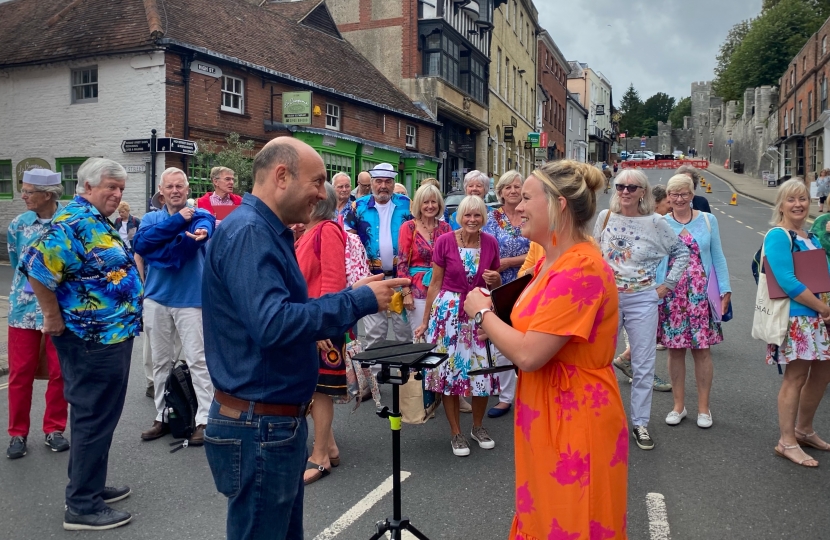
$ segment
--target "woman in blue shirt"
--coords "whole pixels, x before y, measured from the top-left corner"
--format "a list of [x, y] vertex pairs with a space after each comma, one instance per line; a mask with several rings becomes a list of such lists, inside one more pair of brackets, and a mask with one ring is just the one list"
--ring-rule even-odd
[[824, 323], [830, 322], [830, 308], [825, 300], [810, 291], [795, 275], [792, 252], [816, 249], [820, 249], [819, 240], [812, 234], [802, 229], [809, 214], [810, 198], [806, 185], [798, 177], [785, 182], [780, 186], [773, 211], [773, 223], [775, 227], [768, 232], [764, 240], [764, 253], [777, 282], [790, 298], [789, 328], [783, 343], [779, 347], [768, 345], [767, 364], [786, 365], [778, 400], [780, 439], [775, 449], [776, 454], [803, 466], [818, 467], [818, 462], [803, 451], [800, 444], [830, 452], [830, 446], [817, 435], [813, 428], [813, 418], [830, 379], [830, 338]]
[[709, 280], [716, 278], [721, 295], [717, 300], [725, 313], [731, 296], [731, 289], [725, 257], [721, 245], [717, 219], [708, 213], [692, 209], [691, 205], [694, 194], [694, 184], [686, 174], [672, 176], [666, 187], [673, 213], [666, 215], [666, 220], [689, 250], [689, 264], [674, 290], [668, 293], [659, 308], [658, 341], [669, 349], [668, 370], [671, 378], [674, 406], [666, 418], [666, 424], [677, 425], [686, 417], [687, 413], [684, 403], [685, 393], [685, 365], [686, 349], [692, 349], [698, 393], [698, 405], [697, 426], [708, 429], [712, 424], [712, 417], [709, 405], [709, 398], [713, 375], [713, 366], [710, 347], [723, 341], [721, 326], [712, 313], [707, 293]]

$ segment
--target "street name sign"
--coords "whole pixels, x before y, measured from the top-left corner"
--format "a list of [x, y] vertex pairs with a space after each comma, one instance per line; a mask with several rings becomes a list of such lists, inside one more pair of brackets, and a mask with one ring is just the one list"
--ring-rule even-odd
[[151, 152], [151, 140], [148, 138], [145, 139], [137, 139], [123, 140], [121, 145], [122, 153], [132, 153]]
[[161, 137], [156, 140], [156, 152], [166, 152], [192, 155], [196, 153], [197, 149], [197, 145], [195, 141], [188, 140], [169, 137]]
[[221, 78], [223, 74], [221, 69], [217, 66], [205, 62], [197, 61], [193, 61], [191, 65], [191, 71], [195, 72], [215, 78]]

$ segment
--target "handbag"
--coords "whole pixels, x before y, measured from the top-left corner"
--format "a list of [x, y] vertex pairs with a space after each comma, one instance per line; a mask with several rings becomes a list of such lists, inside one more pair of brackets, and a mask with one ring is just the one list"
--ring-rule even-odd
[[[766, 272], [760, 272], [759, 277], [755, 305], [752, 330], [751, 334], [753, 338], [761, 340], [768, 344], [779, 346], [784, 342], [789, 325], [790, 298], [776, 299], [770, 298]], [[764, 256], [764, 249], [762, 245], [761, 254], [761, 261]]]
[[[415, 378], [416, 372], [411, 372], [409, 379], [405, 384], [400, 387], [399, 394], [400, 409], [403, 422], [409, 424], [423, 424], [435, 416], [435, 411], [441, 402], [441, 394], [436, 393], [425, 389], [426, 374], [426, 370], [422, 370], [420, 380]], [[424, 342], [423, 337], [419, 342]]]
[[[707, 275], [707, 295], [710, 308], [710, 313], [714, 322], [719, 323], [730, 321], [732, 317], [731, 300], [728, 305], [726, 313], [723, 313], [722, 298], [714, 266], [713, 264], [708, 270]], [[707, 213], [702, 213], [708, 230], [711, 236], [711, 226], [709, 222]]]

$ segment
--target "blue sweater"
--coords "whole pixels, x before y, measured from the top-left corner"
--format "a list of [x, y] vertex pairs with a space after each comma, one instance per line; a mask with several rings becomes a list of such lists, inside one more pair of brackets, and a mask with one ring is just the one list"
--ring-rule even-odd
[[158, 211], [145, 214], [133, 241], [134, 250], [145, 259], [145, 297], [167, 307], [178, 308], [202, 307], [201, 286], [207, 241], [197, 242], [185, 235], [185, 231], [198, 228], [206, 228], [209, 238], [213, 233], [215, 219], [207, 211], [198, 209], [189, 223], [178, 213], [171, 216], [166, 207]]
[[[780, 226], [770, 230], [766, 235], [764, 241], [764, 254], [777, 281], [781, 288], [790, 298], [790, 316], [805, 316], [818, 317], [817, 312], [793, 299], [805, 290], [806, 286], [797, 279], [794, 272], [790, 234]], [[805, 251], [811, 249], [802, 238], [797, 237], [795, 243], [795, 251]], [[809, 233], [814, 246], [820, 246], [818, 239], [813, 234]]]
[[667, 221], [675, 232], [679, 235], [684, 228], [691, 234], [697, 244], [701, 254], [701, 260], [705, 272], [709, 273], [713, 265], [721, 294], [731, 292], [731, 285], [726, 260], [722, 248], [717, 219], [714, 215], [701, 211], [689, 224], [682, 224], [677, 221], [669, 214], [665, 216]]

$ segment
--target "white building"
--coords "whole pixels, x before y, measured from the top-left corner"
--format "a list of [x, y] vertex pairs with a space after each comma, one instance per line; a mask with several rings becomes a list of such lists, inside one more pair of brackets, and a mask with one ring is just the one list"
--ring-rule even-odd
[[568, 92], [567, 99], [566, 151], [566, 158], [576, 160], [582, 162], [587, 162], [588, 153], [587, 130], [589, 111], [581, 105], [579, 96]]
[[598, 71], [594, 70], [584, 63], [570, 61], [571, 72], [568, 76], [568, 91], [579, 96], [580, 103], [588, 112], [588, 161], [611, 161], [611, 147], [614, 135], [611, 117], [612, 111], [612, 87], [607, 78]]

